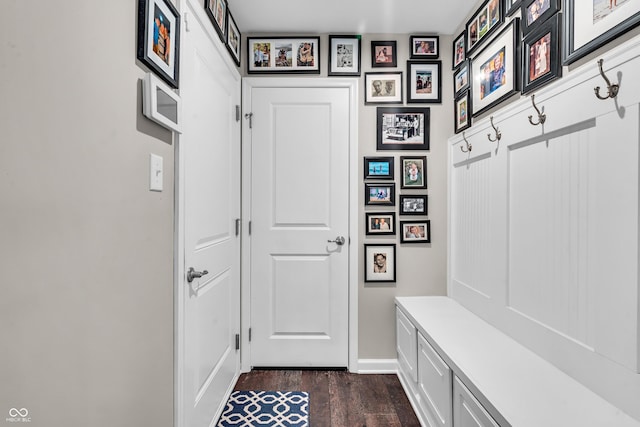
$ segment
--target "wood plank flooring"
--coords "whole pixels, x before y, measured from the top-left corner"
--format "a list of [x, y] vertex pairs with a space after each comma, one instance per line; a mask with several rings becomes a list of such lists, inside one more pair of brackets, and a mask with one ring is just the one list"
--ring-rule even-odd
[[234, 390], [304, 391], [310, 392], [309, 419], [310, 427], [420, 427], [420, 424], [396, 375], [354, 374], [344, 371], [288, 370], [255, 370], [241, 375]]

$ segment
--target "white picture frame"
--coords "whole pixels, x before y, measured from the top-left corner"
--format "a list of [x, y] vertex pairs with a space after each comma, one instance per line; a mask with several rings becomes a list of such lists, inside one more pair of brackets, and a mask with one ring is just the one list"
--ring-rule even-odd
[[181, 99], [168, 85], [164, 83], [157, 77], [151, 73], [147, 73], [143, 80], [143, 114], [150, 119], [168, 129], [181, 134], [182, 117], [181, 104]]

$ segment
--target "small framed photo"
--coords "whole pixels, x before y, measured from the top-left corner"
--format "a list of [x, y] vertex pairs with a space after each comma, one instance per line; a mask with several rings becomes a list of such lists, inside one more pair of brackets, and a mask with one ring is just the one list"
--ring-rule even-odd
[[441, 103], [441, 61], [407, 61], [407, 103]]
[[328, 76], [361, 76], [361, 35], [329, 35], [329, 63]]
[[215, 29], [223, 43], [226, 41], [227, 15], [227, 0], [206, 0], [205, 9], [209, 17], [212, 22]]
[[470, 61], [464, 61], [458, 69], [454, 71], [453, 77], [454, 83], [454, 97], [458, 96], [463, 92], [469, 89], [470, 85]]
[[502, 0], [485, 0], [467, 23], [465, 28], [467, 40], [466, 38], [467, 55], [480, 46], [481, 42], [489, 38], [489, 36], [497, 30], [504, 19], [504, 16]]
[[430, 234], [430, 220], [425, 220], [423, 221], [400, 221], [400, 243], [431, 243]]
[[439, 56], [439, 36], [410, 36], [410, 46], [411, 50], [410, 59], [437, 59]]
[[138, 25], [137, 58], [168, 84], [173, 88], [178, 88], [179, 74], [179, 51], [180, 17], [176, 9], [169, 0], [138, 0]]
[[523, 38], [532, 31], [545, 22], [559, 11], [559, 0], [523, 0], [521, 3], [521, 21]]
[[561, 13], [555, 16], [544, 23], [526, 37], [523, 42], [523, 53], [524, 57], [522, 94], [524, 94], [539, 88], [548, 83], [561, 77], [562, 73], [562, 67], [560, 59], [559, 25], [560, 25]]
[[430, 120], [430, 108], [408, 107], [377, 107], [377, 150], [429, 150]]
[[472, 98], [473, 117], [486, 110], [495, 106], [517, 92], [519, 88], [520, 74], [519, 69], [520, 65], [519, 18], [514, 18], [509, 25], [502, 30], [484, 49], [475, 56], [472, 62], [472, 70], [473, 82], [471, 91]]
[[366, 212], [366, 235], [395, 235], [396, 231], [395, 227], [396, 221], [395, 216], [395, 212]]
[[380, 72], [369, 72], [365, 74], [365, 104], [373, 104], [402, 103], [403, 99], [402, 72], [392, 72], [388, 73]]
[[455, 69], [466, 60], [466, 51], [465, 47], [466, 39], [466, 31], [463, 31], [453, 42], [453, 60], [452, 69]]
[[402, 156], [400, 159], [403, 174], [401, 184], [401, 189], [427, 189], [426, 170], [426, 156], [414, 156], [408, 157]]
[[520, 5], [522, 0], [504, 0], [504, 6], [505, 16], [509, 16], [513, 15], [516, 11], [520, 10]]
[[364, 179], [394, 180], [394, 157], [364, 157]]
[[364, 244], [365, 268], [365, 282], [395, 282], [396, 278], [395, 267], [396, 263], [395, 256], [396, 244]]
[[395, 206], [395, 183], [365, 183], [365, 205], [374, 205]]
[[241, 34], [233, 17], [228, 8], [227, 27], [227, 31], [226, 46], [232, 57], [237, 66], [240, 66], [241, 56]]
[[471, 126], [470, 102], [471, 102], [469, 89], [457, 97], [454, 103], [454, 109], [455, 123], [454, 129], [455, 133], [459, 133]]
[[426, 216], [428, 213], [428, 199], [427, 195], [400, 195], [400, 215], [407, 215]]
[[372, 67], [397, 67], [397, 41], [371, 41], [371, 59]]
[[299, 73], [320, 74], [320, 37], [301, 37], [297, 38], [279, 37], [271, 37], [269, 38], [247, 38], [248, 73], [252, 74], [259, 73]]

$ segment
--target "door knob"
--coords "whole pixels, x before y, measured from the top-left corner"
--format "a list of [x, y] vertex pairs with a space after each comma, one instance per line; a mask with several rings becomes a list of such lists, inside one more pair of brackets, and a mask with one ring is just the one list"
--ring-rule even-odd
[[336, 243], [338, 245], [344, 245], [345, 241], [346, 241], [344, 237], [343, 236], [339, 236], [335, 238], [337, 239], [332, 240], [328, 240], [328, 242], [332, 243]]
[[192, 282], [194, 278], [199, 278], [209, 273], [206, 269], [201, 272], [197, 271], [192, 267], [190, 267], [187, 272], [187, 280], [190, 284]]

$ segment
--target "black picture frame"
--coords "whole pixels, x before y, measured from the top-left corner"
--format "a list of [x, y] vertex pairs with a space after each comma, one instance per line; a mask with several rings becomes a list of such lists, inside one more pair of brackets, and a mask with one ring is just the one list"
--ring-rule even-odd
[[247, 37], [247, 73], [252, 74], [320, 74], [320, 37], [314, 36], [307, 37]]
[[568, 65], [596, 50], [637, 26], [640, 25], [640, 11], [622, 8], [612, 11], [609, 15], [602, 17], [592, 15], [590, 22], [576, 22], [575, 16], [585, 16], [584, 8], [592, 6], [591, 2], [585, 2], [581, 0], [564, 0], [563, 5], [564, 20], [563, 25], [563, 65]]
[[405, 215], [412, 216], [428, 216], [428, 196], [423, 194], [411, 195], [403, 194], [399, 196], [399, 214], [405, 216]]
[[435, 35], [410, 35], [410, 59], [435, 59], [439, 58], [439, 36]]
[[431, 243], [430, 220], [415, 220], [411, 221], [401, 221], [399, 231], [401, 243]]
[[504, 21], [504, 12], [502, 0], [485, 0], [468, 21], [465, 26], [466, 36], [466, 52], [467, 56], [478, 48], [485, 41], [491, 38], [490, 36], [499, 28]]
[[430, 107], [377, 107], [377, 150], [429, 150], [430, 128]]
[[463, 92], [470, 88], [471, 76], [471, 62], [467, 60], [455, 70], [453, 74], [453, 88], [454, 98], [459, 96]]
[[394, 165], [395, 161], [394, 157], [364, 157], [364, 179], [393, 180], [395, 175], [394, 172]]
[[512, 16], [516, 11], [520, 10], [520, 5], [522, 0], [504, 0], [504, 6], [505, 16]]
[[559, 0], [522, 0], [521, 5], [521, 28], [523, 37], [525, 37], [553, 16], [559, 11]]
[[387, 40], [385, 41], [371, 41], [371, 64], [372, 68], [377, 68], [381, 67], [386, 68], [393, 68], [397, 67], [397, 42], [394, 40]]
[[427, 189], [427, 156], [400, 156], [400, 164], [402, 175], [400, 179], [401, 183], [401, 189]]
[[366, 72], [364, 80], [365, 90], [365, 105], [386, 104], [403, 104], [403, 72]]
[[237, 66], [240, 66], [241, 60], [241, 33], [229, 8], [227, 8], [227, 20], [226, 41], [225, 43], [226, 47]]
[[[138, 0], [137, 58], [171, 87], [178, 88], [179, 84], [180, 17], [177, 10], [169, 0]], [[154, 28], [159, 25], [159, 35], [157, 44], [154, 36]]]
[[453, 40], [452, 45], [452, 70], [454, 70], [462, 63], [467, 59], [466, 52], [466, 32], [464, 29], [461, 34], [460, 34]]
[[561, 12], [540, 25], [523, 40], [522, 50], [523, 54], [522, 81], [522, 93], [525, 94], [533, 91], [561, 77], [562, 73], [560, 42]]
[[396, 201], [395, 192], [395, 182], [386, 182], [384, 183], [365, 183], [365, 205], [370, 206], [395, 206]]
[[329, 35], [329, 43], [328, 76], [361, 76], [361, 35]]
[[222, 42], [226, 44], [227, 15], [228, 5], [226, 0], [205, 0], [205, 10], [215, 29]]
[[[365, 212], [365, 235], [396, 235], [396, 212]], [[384, 224], [388, 224], [386, 228]]]
[[471, 98], [470, 91], [468, 90], [459, 95], [454, 102], [454, 132], [457, 134], [467, 129], [471, 126], [472, 120], [471, 110], [472, 112], [471, 103]]
[[407, 103], [442, 103], [442, 90], [441, 61], [437, 60], [414, 61], [410, 60], [407, 63], [407, 82], [406, 86], [407, 98]]
[[[389, 244], [364, 244], [364, 281], [367, 283], [374, 282], [383, 283], [396, 281], [396, 243]], [[377, 260], [382, 256], [384, 259]]]

